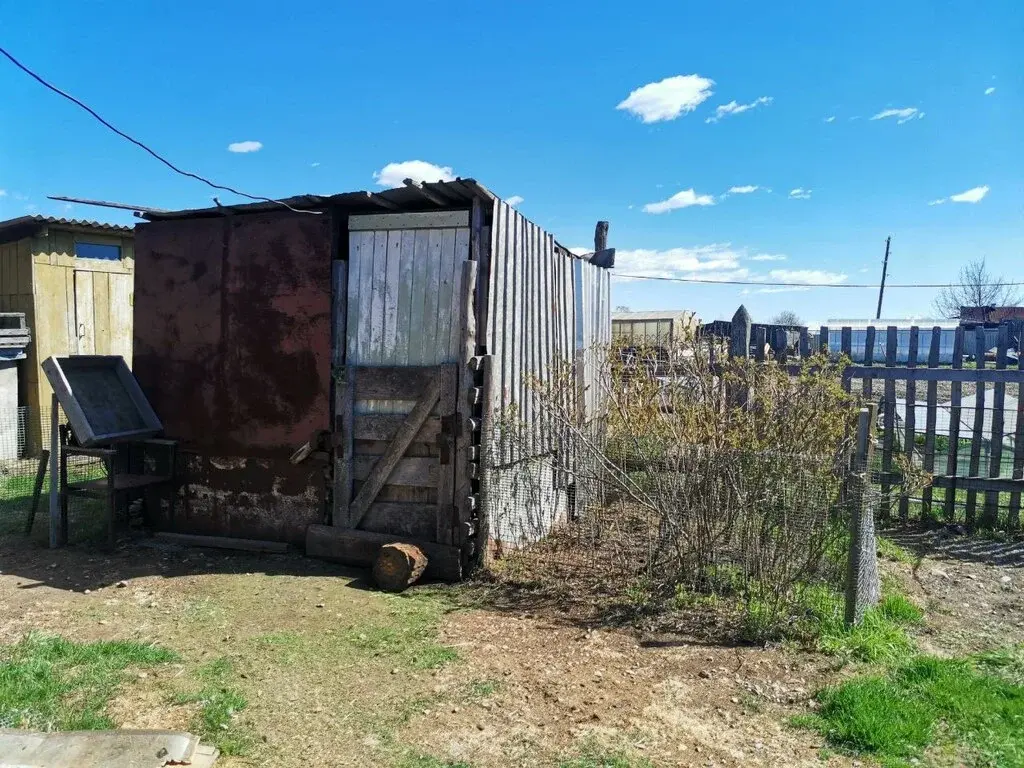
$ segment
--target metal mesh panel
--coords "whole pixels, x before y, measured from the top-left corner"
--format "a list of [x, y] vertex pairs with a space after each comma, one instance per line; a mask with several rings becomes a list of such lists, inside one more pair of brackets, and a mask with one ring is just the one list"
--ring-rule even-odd
[[[40, 446], [49, 450], [51, 413], [48, 408], [39, 413], [26, 407], [18, 407], [16, 411], [0, 415], [0, 535], [23, 531], [31, 506], [33, 493], [40, 466], [41, 449], [34, 444], [33, 431], [38, 430]], [[92, 457], [72, 456], [68, 458], [68, 473], [71, 480], [82, 480], [103, 477], [105, 473], [102, 462]], [[49, 493], [50, 481], [48, 462], [42, 488], [42, 496], [32, 533], [44, 538], [47, 524], [47, 502], [45, 496]], [[72, 504], [72, 510], [84, 508], [86, 503]], [[64, 414], [59, 412], [59, 423], [67, 423]]]

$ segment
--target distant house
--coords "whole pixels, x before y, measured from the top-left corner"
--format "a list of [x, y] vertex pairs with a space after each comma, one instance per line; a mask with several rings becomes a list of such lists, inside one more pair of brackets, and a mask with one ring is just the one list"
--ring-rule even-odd
[[1018, 306], [1007, 306], [999, 307], [989, 305], [985, 306], [960, 306], [960, 323], [964, 325], [985, 324], [992, 324], [996, 325], [1007, 322], [1024, 322], [1024, 307]]
[[40, 414], [49, 408], [52, 391], [39, 363], [51, 355], [108, 354], [122, 355], [131, 365], [132, 349], [134, 256], [132, 228], [97, 222], [33, 215], [0, 222], [0, 312], [22, 312], [34, 338], [27, 350], [27, 364], [23, 366], [20, 406], [28, 409], [26, 424], [29, 451], [40, 447]]
[[694, 312], [687, 310], [660, 310], [639, 312], [625, 311], [612, 313], [611, 328], [613, 341], [625, 347], [650, 349], [663, 351], [670, 349], [680, 342], [693, 339], [699, 327], [699, 320]]

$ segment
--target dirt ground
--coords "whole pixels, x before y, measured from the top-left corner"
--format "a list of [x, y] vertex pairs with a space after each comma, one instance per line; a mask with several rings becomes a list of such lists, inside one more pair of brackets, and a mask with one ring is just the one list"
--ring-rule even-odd
[[[73, 639], [147, 639], [180, 653], [182, 662], [135, 675], [109, 710], [119, 726], [139, 728], [193, 728], [197, 704], [175, 704], [175, 693], [192, 686], [203, 665], [226, 659], [232, 670], [232, 682], [250, 701], [236, 719], [252, 740], [247, 756], [221, 758], [224, 766], [511, 766], [600, 766], [613, 755], [625, 761], [613, 765], [698, 766], [779, 766], [867, 764], [823, 752], [820, 736], [788, 727], [788, 716], [808, 710], [814, 690], [849, 673], [835, 659], [784, 648], [725, 647], [677, 637], [646, 637], [623, 631], [580, 627], [553, 612], [512, 606], [459, 608], [466, 588], [417, 588], [399, 597], [367, 590], [363, 574], [295, 556], [253, 556], [128, 543], [109, 557], [81, 547], [52, 552], [28, 546], [20, 537], [0, 538], [0, 643], [12, 643], [31, 629], [59, 633]], [[929, 612], [919, 642], [935, 653], [961, 653], [1024, 639], [1024, 548], [1020, 545], [966, 545], [955, 539], [905, 536], [904, 545], [932, 553], [914, 563], [886, 563], [887, 570], [908, 583], [911, 593]]]

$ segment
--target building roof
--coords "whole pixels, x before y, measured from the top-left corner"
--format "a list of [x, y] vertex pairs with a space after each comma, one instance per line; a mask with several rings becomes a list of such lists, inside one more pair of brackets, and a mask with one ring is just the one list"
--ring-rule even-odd
[[132, 227], [101, 222], [40, 215], [28, 215], [0, 222], [0, 242], [9, 242], [27, 237], [33, 236], [47, 226], [58, 226], [81, 231], [92, 231], [106, 234], [121, 235], [128, 234], [133, 231]]
[[377, 191], [357, 191], [328, 195], [306, 194], [269, 202], [261, 202], [174, 211], [143, 211], [141, 217], [151, 222], [178, 219], [215, 217], [231, 213], [253, 213], [288, 210], [285, 206], [301, 210], [321, 210], [329, 208], [342, 208], [354, 212], [410, 212], [469, 207], [474, 198], [489, 201], [497, 199], [495, 195], [473, 179], [458, 178], [452, 181], [414, 183], [407, 179], [404, 187]]
[[680, 319], [685, 319], [695, 316], [695, 312], [688, 310], [656, 310], [652, 311], [628, 311], [614, 312], [612, 315], [612, 320], [631, 321], [660, 321]]
[[872, 326], [878, 328], [885, 328], [889, 326], [894, 326], [900, 328], [908, 328], [916, 326], [922, 329], [929, 329], [936, 326], [941, 328], [950, 329], [958, 327], [959, 323], [955, 320], [928, 318], [891, 318], [867, 319], [831, 318], [823, 324], [831, 329], [846, 327], [862, 329]]

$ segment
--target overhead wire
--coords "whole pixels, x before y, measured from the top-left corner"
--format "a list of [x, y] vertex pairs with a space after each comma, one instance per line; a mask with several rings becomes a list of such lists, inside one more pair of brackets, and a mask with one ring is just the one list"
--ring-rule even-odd
[[[857, 283], [818, 283], [748, 280], [721, 280], [709, 278], [690, 278], [625, 274], [612, 272], [613, 277], [621, 279], [659, 281], [700, 284], [769, 287], [830, 288], [863, 289], [879, 289], [879, 284]], [[923, 289], [938, 289], [964, 287], [961, 283], [912, 283], [894, 284], [886, 282], [886, 288]], [[973, 284], [969, 287], [1024, 286], [1024, 281], [999, 281], [1001, 282]]]
[[319, 215], [321, 212], [295, 208], [283, 200], [250, 194], [226, 185], [219, 184], [199, 175], [180, 168], [145, 144], [117, 128], [82, 101], [51, 83], [22, 63], [4, 48], [0, 45], [0, 53], [19, 69], [49, 90], [77, 105], [114, 133], [143, 150], [176, 173], [203, 183], [214, 189], [228, 192], [253, 201], [276, 204], [296, 213]]

